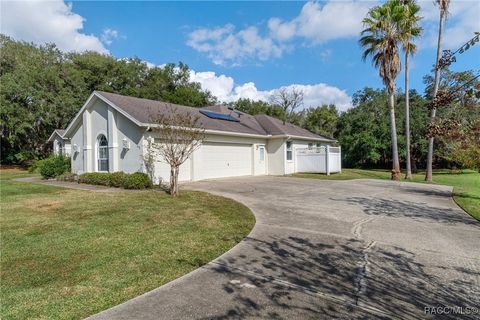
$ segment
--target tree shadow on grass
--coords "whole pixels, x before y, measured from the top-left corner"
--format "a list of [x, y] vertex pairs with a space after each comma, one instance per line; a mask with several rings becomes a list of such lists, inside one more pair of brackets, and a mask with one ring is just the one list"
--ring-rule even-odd
[[[222, 259], [212, 267], [214, 271], [231, 279], [246, 279], [251, 287], [247, 288], [232, 281], [226, 283], [223, 288], [224, 292], [231, 297], [232, 305], [223, 313], [208, 317], [210, 319], [228, 319], [263, 318], [278, 319], [291, 318], [293, 314], [300, 318], [371, 319], [389, 319], [393, 318], [410, 319], [429, 318], [424, 312], [424, 307], [437, 306], [477, 306], [480, 302], [479, 295], [475, 293], [477, 273], [466, 268], [451, 268], [448, 280], [436, 273], [436, 268], [449, 268], [434, 265], [426, 266], [418, 261], [413, 253], [398, 247], [378, 247], [374, 246], [367, 251], [367, 244], [360, 240], [338, 238], [321, 241], [314, 241], [305, 237], [284, 236], [286, 237], [269, 237], [265, 240], [250, 238], [244, 240], [251, 249], [248, 254]], [[449, 319], [457, 318], [451, 314], [434, 318]], [[475, 316], [465, 316], [466, 320]]]

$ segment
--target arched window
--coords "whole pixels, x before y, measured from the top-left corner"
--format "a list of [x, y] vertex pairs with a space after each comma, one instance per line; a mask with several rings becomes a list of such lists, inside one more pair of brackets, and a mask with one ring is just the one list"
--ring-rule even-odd
[[109, 158], [108, 141], [104, 134], [102, 134], [98, 136], [97, 141], [97, 165], [98, 171], [102, 171], [107, 172], [109, 171]]

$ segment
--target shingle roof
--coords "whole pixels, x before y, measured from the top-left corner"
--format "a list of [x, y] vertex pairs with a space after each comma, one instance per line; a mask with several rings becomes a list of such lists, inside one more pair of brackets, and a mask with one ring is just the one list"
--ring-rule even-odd
[[[331, 140], [313, 133], [289, 123], [284, 124], [281, 120], [265, 115], [258, 115], [254, 116], [235, 110], [235, 111], [223, 105], [218, 105], [201, 108], [195, 108], [158, 101], [127, 96], [100, 91], [95, 92], [109, 101], [139, 122], [147, 124], [152, 123], [152, 119], [160, 113], [166, 112], [170, 106], [176, 107], [176, 112], [190, 112], [200, 117], [200, 121], [206, 130], [215, 130], [228, 132], [241, 133], [260, 135], [291, 135], [318, 139]], [[207, 110], [224, 114], [229, 114], [233, 117], [239, 120], [239, 122], [228, 121], [215, 119], [210, 118], [200, 112], [200, 110]]]
[[332, 140], [332, 139], [321, 136], [311, 132], [305, 129], [292, 124], [287, 122], [284, 124], [282, 120], [263, 114], [254, 116], [256, 119], [264, 129], [272, 135], [286, 135], [306, 137], [317, 138], [322, 138], [326, 140]]

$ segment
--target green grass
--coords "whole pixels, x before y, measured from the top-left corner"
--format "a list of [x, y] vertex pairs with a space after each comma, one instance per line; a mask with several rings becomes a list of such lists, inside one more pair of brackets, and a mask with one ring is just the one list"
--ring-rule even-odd
[[[435, 184], [449, 185], [454, 187], [454, 199], [458, 205], [473, 217], [480, 221], [480, 173], [470, 170], [464, 170], [460, 172], [455, 172], [448, 170], [436, 170], [433, 179]], [[342, 169], [342, 173], [333, 174], [329, 176], [324, 174], [308, 173], [304, 173], [294, 174], [295, 177], [310, 178], [330, 180], [372, 179], [390, 179], [390, 172], [386, 170], [373, 170], [351, 169]], [[413, 174], [413, 182], [425, 183], [424, 178], [424, 173]]]
[[214, 259], [232, 247], [248, 234], [254, 224], [254, 217], [248, 208], [232, 200], [200, 192], [182, 191], [176, 199], [158, 191], [102, 193], [58, 188], [43, 185], [17, 182], [11, 179], [28, 175], [17, 170], [1, 171], [1, 289], [0, 293], [2, 319], [70, 319], [83, 318], [120, 303], [157, 287], [183, 275]]

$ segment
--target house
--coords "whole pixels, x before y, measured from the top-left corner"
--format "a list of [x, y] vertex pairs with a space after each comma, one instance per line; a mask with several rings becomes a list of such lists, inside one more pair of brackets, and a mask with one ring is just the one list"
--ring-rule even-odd
[[[220, 105], [198, 108], [187, 107], [163, 102], [137, 98], [99, 91], [94, 91], [64, 132], [57, 132], [58, 136], [71, 143], [72, 172], [79, 174], [86, 172], [111, 172], [120, 171], [129, 172], [146, 171], [144, 161], [146, 145], [150, 139], [160, 139], [152, 129], [151, 118], [165, 111], [172, 105], [180, 112], [191, 112], [199, 116], [205, 131], [205, 139], [202, 144], [180, 168], [179, 181], [191, 181], [214, 178], [253, 175], [282, 175], [296, 172], [296, 160], [296, 150], [314, 150], [318, 147], [328, 150], [335, 141], [266, 115], [258, 115], [254, 116]], [[161, 159], [157, 159], [154, 166], [155, 180], [169, 181], [170, 166]], [[306, 156], [312, 153], [303, 152]]]
[[47, 143], [52, 143], [52, 146], [53, 154], [58, 155], [62, 155], [69, 156], [71, 153], [71, 148], [70, 139], [64, 137], [65, 130], [61, 129], [55, 129], [47, 141]]

